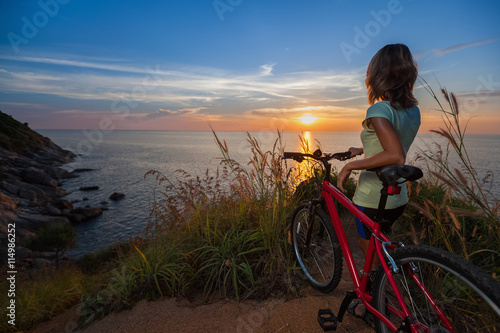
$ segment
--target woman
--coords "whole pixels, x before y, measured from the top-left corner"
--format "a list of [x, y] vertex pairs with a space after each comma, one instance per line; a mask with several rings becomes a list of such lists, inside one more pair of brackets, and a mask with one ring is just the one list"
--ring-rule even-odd
[[[375, 172], [366, 170], [375, 168], [401, 165], [405, 163], [406, 154], [416, 135], [420, 125], [420, 112], [412, 92], [418, 73], [417, 66], [408, 47], [402, 44], [390, 44], [379, 50], [371, 60], [368, 67], [365, 82], [368, 92], [369, 107], [362, 125], [361, 140], [364, 148], [350, 148], [351, 156], [364, 154], [364, 158], [347, 163], [338, 174], [337, 187], [345, 192], [343, 185], [353, 170], [361, 170], [353, 201], [370, 218], [374, 219], [378, 206], [382, 184]], [[402, 184], [401, 195], [389, 196], [383, 218], [393, 223], [401, 215], [408, 200], [406, 189], [406, 184]], [[370, 230], [357, 219], [357, 225], [359, 238], [359, 245], [366, 256], [371, 234]], [[356, 302], [350, 309], [358, 316], [364, 316], [365, 312], [364, 307], [358, 311]], [[378, 266], [378, 259], [372, 263], [372, 270]]]

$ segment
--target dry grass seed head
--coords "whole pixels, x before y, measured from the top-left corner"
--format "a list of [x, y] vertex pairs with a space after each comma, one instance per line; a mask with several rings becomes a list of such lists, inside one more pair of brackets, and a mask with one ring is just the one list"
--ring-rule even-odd
[[484, 210], [471, 211], [465, 210], [454, 209], [450, 209], [449, 208], [448, 213], [456, 215], [474, 217], [481, 216], [485, 216], [486, 214]]
[[454, 213], [449, 210], [448, 209], [448, 214], [449, 214], [457, 230], [461, 230], [461, 225], [455, 215]]
[[454, 115], [458, 116], [459, 112], [459, 109], [457, 101], [455, 95], [452, 93], [450, 93], [451, 97], [451, 100], [452, 110], [454, 114]]
[[451, 102], [450, 101], [447, 90], [445, 88], [441, 88], [441, 91], [444, 97], [447, 102]]
[[468, 182], [464, 175], [463, 174], [459, 169], [455, 168], [454, 170], [457, 177], [462, 184], [467, 186]]
[[429, 208], [425, 202], [424, 203], [426, 206], [426, 208], [423, 208], [416, 203], [411, 201], [407, 203], [416, 209], [429, 220], [433, 220], [433, 217], [429, 211]]
[[411, 233], [413, 240], [413, 241], [415, 244], [419, 244], [420, 243], [420, 239], [417, 236], [416, 230], [415, 229], [413, 225], [414, 224], [410, 224], [411, 229]]
[[440, 130], [430, 130], [430, 132], [435, 133], [445, 138], [452, 144], [454, 148], [458, 148], [458, 146], [454, 137], [447, 131], [441, 128], [438, 129]]
[[446, 178], [442, 175], [434, 171], [431, 171], [432, 176], [433, 175], [444, 183], [450, 188], [456, 191], [458, 191], [458, 189], [456, 185], [448, 179]]

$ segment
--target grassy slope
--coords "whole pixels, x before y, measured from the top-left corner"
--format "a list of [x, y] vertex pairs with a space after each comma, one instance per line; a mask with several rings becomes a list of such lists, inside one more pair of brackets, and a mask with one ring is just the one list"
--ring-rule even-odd
[[0, 111], [0, 147], [1, 147], [10, 151], [21, 152], [30, 150], [42, 146], [46, 143], [46, 139], [41, 135], [29, 128], [27, 124], [24, 124], [16, 120], [11, 116]]

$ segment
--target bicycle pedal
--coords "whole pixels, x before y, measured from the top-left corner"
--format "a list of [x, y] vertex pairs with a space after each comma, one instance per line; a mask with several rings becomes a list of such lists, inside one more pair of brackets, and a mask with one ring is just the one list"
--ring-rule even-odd
[[331, 309], [322, 309], [318, 310], [318, 321], [324, 332], [325, 331], [335, 331], [337, 327], [337, 318], [333, 313]]

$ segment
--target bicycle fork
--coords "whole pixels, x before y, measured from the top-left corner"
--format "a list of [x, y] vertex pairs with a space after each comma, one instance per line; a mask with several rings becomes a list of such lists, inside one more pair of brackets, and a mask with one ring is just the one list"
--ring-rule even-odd
[[[324, 201], [323, 197], [322, 199], [313, 199], [309, 204], [309, 216], [308, 218], [310, 222], [309, 227], [307, 231], [305, 247], [309, 247], [311, 241], [312, 233], [314, 228], [316, 207]], [[319, 239], [323, 238], [322, 237], [324, 232], [324, 228], [322, 224], [320, 222]]]

